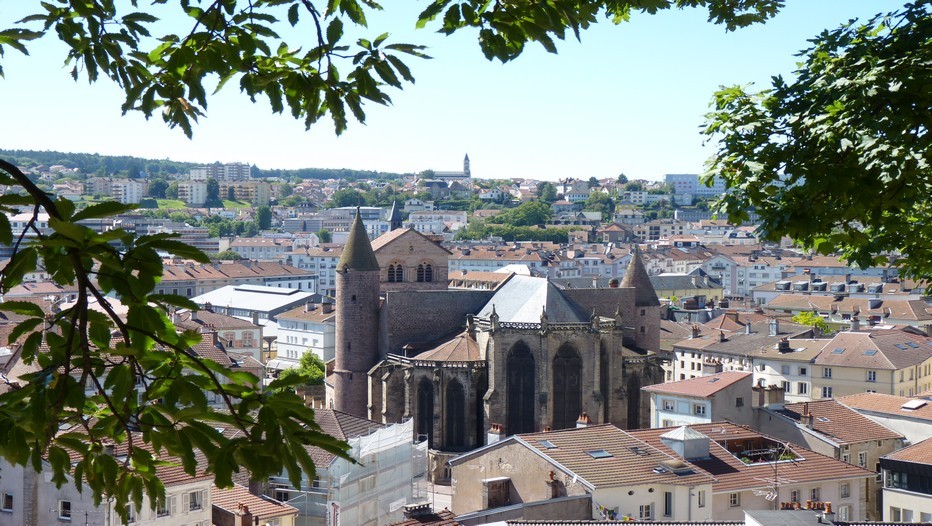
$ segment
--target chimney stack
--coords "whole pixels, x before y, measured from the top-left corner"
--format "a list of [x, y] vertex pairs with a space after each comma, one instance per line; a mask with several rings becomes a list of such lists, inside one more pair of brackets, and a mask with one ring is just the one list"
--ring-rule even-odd
[[699, 326], [697, 325], [693, 325], [692, 324], [691, 329], [690, 339], [695, 339], [700, 337], [701, 331]]
[[855, 332], [860, 330], [860, 322], [859, 317], [860, 316], [854, 315], [851, 320], [851, 324], [850, 331]]
[[503, 426], [500, 424], [495, 424], [493, 423], [487, 435], [487, 444], [491, 444], [496, 443], [503, 438], [504, 434]]
[[582, 412], [578, 419], [576, 423], [576, 428], [583, 428], [587, 427], [591, 424], [591, 420], [586, 412]]
[[329, 302], [326, 302], [322, 303], [322, 311], [325, 313], [329, 313], [333, 312], [333, 304]]
[[769, 334], [771, 336], [777, 336], [779, 333], [779, 323], [778, 319], [774, 317], [775, 318], [771, 318], [769, 326], [770, 331]]
[[253, 520], [253, 514], [249, 511], [249, 507], [243, 504], [240, 513], [240, 526], [252, 526], [254, 521]]

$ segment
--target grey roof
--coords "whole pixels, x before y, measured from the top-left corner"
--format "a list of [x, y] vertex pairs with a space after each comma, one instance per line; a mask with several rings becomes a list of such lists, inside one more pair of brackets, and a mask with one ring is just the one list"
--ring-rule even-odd
[[495, 294], [479, 313], [479, 317], [490, 317], [493, 306], [501, 322], [540, 323], [541, 315], [545, 308], [549, 322], [561, 323], [568, 322], [588, 322], [591, 316], [577, 305], [566, 298], [556, 286], [547, 279], [528, 276], [514, 275], [497, 290]]
[[232, 307], [236, 309], [243, 309], [260, 312], [270, 312], [285, 306], [305, 304], [312, 295], [309, 291], [253, 285], [243, 285], [235, 286], [229, 285], [190, 299], [195, 303], [202, 306], [208, 303], [213, 304], [215, 312], [222, 307]]
[[642, 263], [637, 245], [636, 244], [628, 267], [624, 275], [621, 283], [621, 287], [635, 287], [635, 302], [636, 306], [659, 306], [660, 304], [647, 272]]
[[354, 222], [351, 227], [343, 252], [337, 265], [338, 272], [347, 269], [358, 271], [380, 271], [380, 267], [372, 248], [358, 209]]

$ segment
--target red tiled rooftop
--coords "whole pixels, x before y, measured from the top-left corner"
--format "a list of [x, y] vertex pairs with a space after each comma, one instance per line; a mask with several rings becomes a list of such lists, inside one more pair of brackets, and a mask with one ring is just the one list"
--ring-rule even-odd
[[705, 398], [713, 396], [718, 392], [740, 381], [752, 376], [751, 372], [735, 371], [729, 371], [701, 377], [647, 386], [643, 388], [644, 391], [686, 396], [700, 398]]

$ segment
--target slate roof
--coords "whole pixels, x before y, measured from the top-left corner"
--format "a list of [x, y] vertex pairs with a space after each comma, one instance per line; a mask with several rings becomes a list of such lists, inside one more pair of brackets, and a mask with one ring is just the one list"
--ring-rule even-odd
[[374, 253], [363, 222], [357, 208], [357, 213], [354, 221], [350, 229], [347, 240], [337, 266], [337, 270], [341, 271], [347, 268], [351, 270], [360, 271], [379, 271], [380, 267]]
[[294, 515], [298, 514], [298, 509], [285, 503], [277, 501], [266, 496], [259, 496], [251, 494], [247, 488], [241, 485], [235, 484], [230, 488], [222, 488], [212, 485], [210, 491], [210, 501], [213, 506], [219, 508], [236, 515], [240, 513], [240, 505], [247, 506], [249, 511], [255, 519], [258, 519], [260, 523], [265, 519]]
[[[920, 364], [932, 357], [932, 338], [902, 329], [874, 329], [874, 330], [854, 332], [850, 331], [839, 333], [825, 345], [824, 351], [816, 359], [815, 364], [844, 366], [875, 369], [897, 370]], [[835, 349], [843, 349], [842, 353], [836, 353]]]
[[915, 409], [906, 409], [901, 406], [916, 398], [905, 397], [879, 393], [861, 393], [837, 398], [839, 402], [855, 410], [888, 415], [904, 418], [918, 419], [932, 421], [932, 401], [928, 401], [923, 405]]
[[675, 395], [703, 398], [711, 397], [720, 391], [752, 376], [752, 372], [734, 371], [728, 371], [711, 375], [670, 382], [663, 383], [642, 387], [644, 391]]
[[894, 460], [923, 464], [932, 466], [932, 438], [917, 443], [884, 456], [883, 458]]
[[775, 411], [799, 423], [805, 406], [813, 416], [813, 431], [825, 436], [835, 443], [841, 445], [880, 440], [905, 438], [901, 434], [873, 421], [865, 416], [835, 400], [824, 400], [808, 402], [808, 406], [803, 403], [786, 404], [783, 409]]
[[477, 315], [487, 319], [494, 308], [501, 322], [532, 323], [540, 323], [541, 315], [546, 309], [548, 321], [554, 323], [577, 322], [589, 322], [590, 314], [583, 311], [581, 307], [567, 299], [557, 287], [547, 279], [518, 275], [514, 275], [506, 283], [499, 287], [494, 295]]
[[628, 266], [620, 284], [621, 287], [635, 287], [635, 302], [636, 306], [659, 306], [660, 304], [647, 272], [640, 258], [640, 252], [636, 245]]
[[[768, 462], [747, 465], [721, 445], [758, 439], [768, 439], [780, 444], [784, 442], [770, 437], [756, 431], [727, 422], [717, 422], [706, 424], [697, 424], [688, 427], [710, 437], [710, 459], [692, 460], [692, 464], [716, 478], [712, 488], [714, 493], [741, 491], [771, 486], [774, 479], [774, 463]], [[872, 471], [825, 456], [792, 443], [789, 448], [799, 457], [796, 461], [785, 461], [777, 463], [778, 479], [793, 480], [796, 485], [832, 480], [872, 477], [877, 475]], [[631, 435], [667, 453], [675, 454], [661, 441], [660, 437], [672, 428], [655, 428], [629, 431]]]

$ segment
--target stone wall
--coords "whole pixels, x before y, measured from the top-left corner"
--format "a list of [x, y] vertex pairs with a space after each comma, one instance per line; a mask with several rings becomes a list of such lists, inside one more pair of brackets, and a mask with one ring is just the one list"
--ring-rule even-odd
[[380, 352], [383, 357], [389, 353], [401, 354], [401, 347], [408, 343], [423, 342], [432, 342], [440, 338], [466, 326], [466, 315], [478, 312], [491, 298], [493, 291], [475, 290], [445, 290], [443, 291], [390, 291], [386, 293], [386, 299], [381, 311], [381, 316], [385, 321], [380, 339]]

